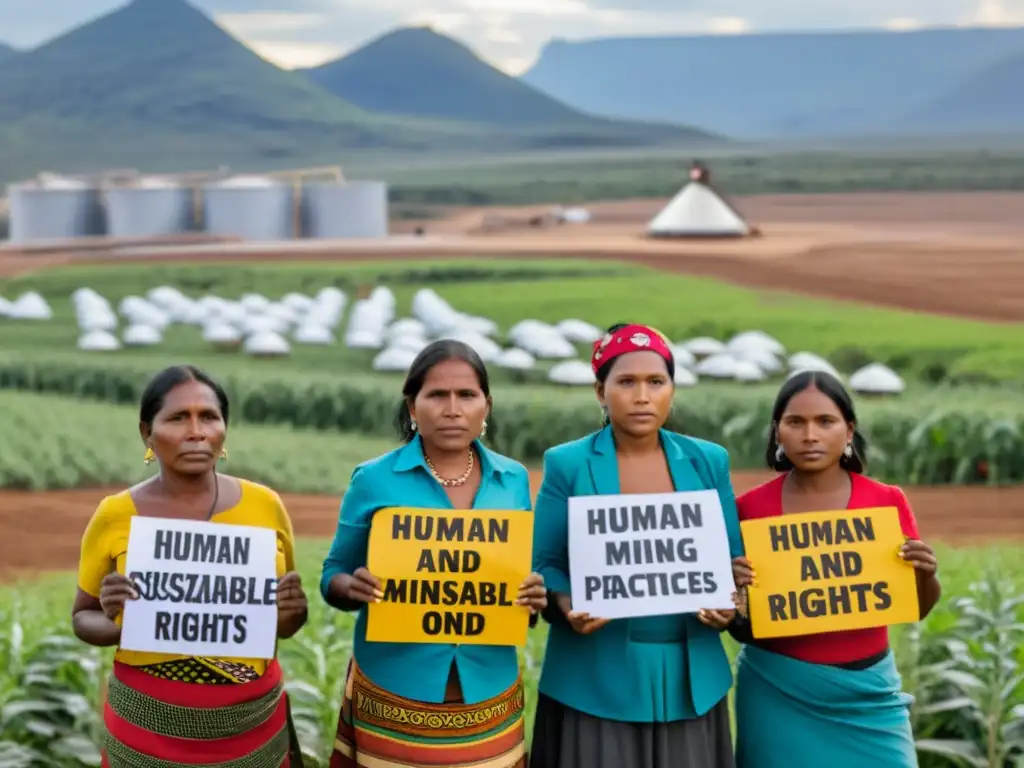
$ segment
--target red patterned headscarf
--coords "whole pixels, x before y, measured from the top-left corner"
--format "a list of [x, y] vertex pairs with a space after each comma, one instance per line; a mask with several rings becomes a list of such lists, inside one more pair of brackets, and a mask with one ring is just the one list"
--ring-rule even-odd
[[653, 351], [660, 355], [671, 365], [675, 359], [669, 341], [660, 331], [648, 326], [637, 324], [631, 324], [607, 334], [601, 339], [594, 343], [591, 365], [595, 375], [603, 367], [622, 354], [637, 351]]

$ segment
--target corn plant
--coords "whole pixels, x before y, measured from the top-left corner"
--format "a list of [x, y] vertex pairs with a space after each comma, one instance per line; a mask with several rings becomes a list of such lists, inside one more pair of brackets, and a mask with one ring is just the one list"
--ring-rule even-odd
[[943, 756], [955, 763], [976, 768], [1013, 768], [1024, 759], [1024, 611], [1024, 592], [1002, 573], [992, 570], [984, 579], [971, 585], [966, 594], [951, 599], [951, 608], [957, 618], [951, 632], [944, 640], [946, 655], [938, 674], [945, 698], [934, 700], [922, 714], [945, 714], [940, 734], [918, 741], [921, 752]]
[[0, 764], [12, 768], [59, 768], [75, 766], [97, 766], [101, 763], [98, 747], [103, 729], [99, 713], [94, 704], [102, 667], [101, 651], [84, 646], [66, 630], [40, 636], [36, 642], [27, 642], [17, 602], [13, 608], [4, 613], [0, 649], [3, 666], [7, 671], [0, 688]]

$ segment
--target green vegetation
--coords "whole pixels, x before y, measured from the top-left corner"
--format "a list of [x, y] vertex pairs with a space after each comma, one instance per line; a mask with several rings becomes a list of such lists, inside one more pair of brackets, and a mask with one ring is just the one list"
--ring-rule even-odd
[[[140, 295], [159, 285], [173, 285], [193, 297], [208, 294], [237, 298], [249, 291], [277, 298], [291, 291], [313, 293], [330, 284], [353, 296], [362, 286], [385, 285], [395, 292], [398, 315], [408, 314], [412, 297], [418, 289], [430, 286], [459, 311], [490, 317], [505, 331], [525, 317], [552, 322], [575, 317], [603, 327], [628, 319], [654, 324], [675, 341], [706, 335], [723, 339], [745, 330], [760, 329], [776, 337], [792, 352], [807, 350], [824, 356], [846, 373], [872, 361], [884, 362], [909, 378], [935, 383], [979, 383], [1024, 380], [1024, 326], [971, 321], [737, 287], [712, 279], [670, 274], [626, 262], [538, 259], [456, 259], [445, 261], [342, 264], [328, 262], [163, 264], [131, 264], [67, 267], [0, 281], [0, 294], [10, 299], [29, 289], [39, 292], [54, 306], [55, 320], [47, 323], [0, 323], [0, 348], [9, 358], [22, 354], [34, 361], [73, 353], [77, 334], [68, 296], [79, 287], [91, 286], [115, 303], [127, 295]], [[171, 328], [160, 351], [125, 350], [110, 359], [144, 361], [187, 358], [206, 364], [235, 367], [233, 361], [207, 351], [195, 328]], [[368, 371], [372, 353], [350, 351], [340, 345], [326, 349], [296, 349], [291, 359], [272, 363], [275, 372], [313, 369], [351, 375], [352, 370]], [[630, 310], [629, 297], [643, 297], [643, 311]]]
[[935, 149], [904, 148], [889, 150], [842, 148], [790, 151], [768, 147], [753, 147], [745, 149], [705, 150], [658, 150], [523, 156], [437, 161], [433, 166], [383, 159], [357, 169], [358, 175], [384, 177], [391, 185], [391, 200], [398, 203], [480, 205], [491, 204], [579, 203], [629, 198], [663, 198], [675, 194], [686, 180], [686, 171], [695, 155], [709, 163], [716, 186], [729, 195], [813, 193], [843, 193], [877, 191], [959, 191], [1024, 189], [1024, 152], [1019, 148], [980, 150], [970, 147]]
[[[1024, 748], [1020, 735], [1024, 727], [1024, 575], [1019, 568], [1020, 547], [1006, 547], [962, 550], [937, 549], [943, 572], [944, 598], [928, 619], [919, 625], [893, 627], [892, 639], [905, 690], [915, 695], [914, 730], [920, 742], [922, 768], [950, 768], [959, 764], [987, 768], [1009, 768]], [[99, 765], [97, 748], [103, 732], [99, 686], [109, 673], [112, 652], [83, 646], [70, 633], [69, 606], [74, 590], [74, 575], [61, 574], [15, 584], [0, 590], [0, 656], [4, 661], [0, 675], [0, 762], [7, 768], [79, 768]], [[299, 567], [310, 598], [310, 621], [296, 638], [281, 643], [280, 658], [289, 682], [297, 728], [311, 768], [326, 768], [338, 714], [346, 665], [351, 652], [352, 616], [327, 608], [315, 590], [327, 542], [300, 542]], [[546, 635], [543, 624], [534, 632], [522, 654], [528, 706], [528, 730], [532, 730], [532, 712]], [[968, 756], [970, 762], [960, 763], [940, 754]], [[727, 648], [734, 659], [737, 646], [726, 637]]]
[[316, 85], [299, 73], [284, 71], [258, 56], [185, 0], [137, 0], [31, 50], [4, 59], [0, 72], [0, 178], [10, 181], [50, 169], [66, 172], [135, 166], [158, 171], [210, 169], [233, 163], [252, 167], [336, 163], [340, 152], [375, 148], [419, 154], [430, 149], [481, 152], [691, 143], [704, 135], [687, 129], [646, 131], [646, 127], [593, 120], [570, 125], [480, 126], [465, 121], [369, 114]]
[[[98, 288], [114, 302], [161, 285], [175, 285], [194, 296], [211, 293], [232, 298], [253, 290], [276, 298], [292, 290], [313, 293], [327, 285], [339, 286], [351, 295], [376, 284], [395, 290], [399, 315], [406, 314], [413, 291], [429, 284], [461, 311], [492, 317], [505, 330], [527, 316], [551, 322], [575, 316], [604, 326], [621, 320], [622, 296], [644, 296], [643, 320], [658, 326], [676, 340], [704, 334], [725, 338], [736, 332], [759, 328], [776, 336], [790, 349], [822, 353], [846, 373], [871, 360], [885, 361], [908, 376], [909, 390], [897, 399], [860, 398], [860, 421], [872, 444], [872, 470], [883, 478], [908, 483], [1000, 484], [1024, 480], [1024, 390], [1020, 383], [1024, 328], [965, 321], [798, 298], [731, 287], [714, 281], [665, 274], [611, 262], [498, 260], [342, 265], [327, 263], [84, 266], [45, 272], [0, 283], [0, 294], [12, 297], [25, 290], [37, 290], [50, 300], [57, 314], [53, 322], [0, 324], [0, 389], [65, 396], [135, 407], [143, 386], [155, 371], [172, 363], [193, 362], [224, 381], [232, 395], [237, 423], [355, 434], [390, 440], [402, 376], [371, 372], [372, 351], [347, 349], [340, 343], [329, 348], [300, 347], [286, 360], [264, 361], [206, 349], [194, 327], [171, 327], [161, 348], [126, 350], [109, 355], [76, 351], [77, 330], [67, 296], [82, 285]], [[516, 374], [495, 369], [492, 443], [499, 450], [526, 463], [538, 462], [547, 447], [591, 432], [599, 426], [593, 394], [588, 387], [559, 388], [543, 381], [543, 372]], [[777, 381], [755, 386], [713, 382], [678, 391], [672, 427], [726, 445], [736, 468], [760, 468]], [[282, 441], [298, 446], [316, 435], [254, 436], [250, 475], [287, 490], [314, 490], [323, 473], [295, 458], [295, 477], [282, 455], [309, 456], [311, 451], [279, 451], [264, 455], [255, 447]], [[87, 459], [44, 474], [47, 487], [65, 487], [96, 470]], [[30, 397], [21, 406], [27, 412], [71, 413]], [[137, 473], [133, 435], [123, 464], [106, 459], [95, 467], [130, 467]], [[18, 460], [26, 452], [15, 448], [11, 460], [23, 484], [33, 475]], [[348, 474], [339, 469], [326, 480], [333, 490]], [[332, 467], [350, 465], [327, 447]], [[115, 418], [114, 411], [102, 411], [93, 425]], [[134, 425], [134, 417], [126, 408], [119, 423]], [[69, 422], [87, 418], [84, 404], [80, 415], [67, 415]], [[998, 385], [981, 383], [1001, 376], [1011, 380]]]
[[[922, 390], [904, 400], [860, 403], [859, 422], [869, 441], [872, 474], [886, 480], [912, 484], [1004, 484], [1024, 481], [1024, 425], [1018, 400], [998, 400], [999, 390], [929, 392]], [[310, 431], [309, 435], [284, 431], [253, 438], [252, 453], [245, 453], [249, 475], [282, 490], [336, 488], [348, 478], [343, 469], [358, 458], [344, 450], [349, 463], [332, 463], [329, 477], [320, 473], [318, 461], [310, 458], [315, 432], [341, 432], [385, 439], [393, 437], [391, 423], [399, 402], [399, 382], [369, 377], [339, 377], [312, 371], [255, 377], [250, 369], [219, 366], [207, 369], [226, 386], [232, 399], [235, 424], [283, 426]], [[56, 420], [49, 432], [66, 447], [48, 444], [34, 450], [67, 457], [67, 465], [26, 466], [23, 456], [34, 451], [20, 441], [37, 441], [38, 430], [14, 429], [1, 456], [14, 468], [0, 467], [0, 475], [62, 487], [77, 484], [91, 472], [109, 471], [89, 457], [97, 434], [104, 434], [112, 423], [135, 425], [135, 408], [144, 386], [158, 366], [66, 360], [35, 364], [0, 358], [0, 389], [22, 391], [3, 398], [28, 426], [51, 417]], [[499, 451], [528, 464], [537, 464], [547, 448], [600, 428], [592, 392], [558, 393], [554, 389], [524, 386], [493, 389], [495, 405], [487, 440]], [[669, 428], [721, 443], [729, 450], [733, 468], [762, 468], [773, 394], [727, 387], [678, 393]], [[109, 469], [131, 468], [137, 444], [129, 431], [123, 446], [108, 451], [123, 457]], [[82, 399], [127, 406], [113, 411]], [[323, 445], [348, 439], [329, 434]], [[341, 445], [329, 454], [337, 458]]]
[[[0, 444], [0, 487], [35, 491], [134, 484], [153, 474], [153, 468], [145, 466], [136, 409], [108, 404], [5, 391], [0, 391], [0, 432], [5, 438]], [[229, 456], [223, 464], [224, 471], [288, 492], [341, 495], [356, 464], [395, 448], [396, 440], [250, 424], [231, 425], [228, 442]]]

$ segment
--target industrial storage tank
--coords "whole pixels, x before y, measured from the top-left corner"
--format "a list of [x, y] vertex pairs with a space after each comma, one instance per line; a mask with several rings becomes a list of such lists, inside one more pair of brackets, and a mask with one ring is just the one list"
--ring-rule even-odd
[[67, 239], [104, 234], [105, 225], [100, 191], [98, 187], [77, 179], [64, 178], [48, 174], [41, 174], [37, 180], [10, 185], [7, 190], [9, 205], [9, 241], [19, 243], [60, 239]]
[[203, 193], [203, 228], [208, 234], [238, 237], [250, 240], [268, 241], [290, 239], [295, 235], [294, 193], [291, 186], [270, 178], [255, 176], [237, 176], [205, 185]]
[[143, 178], [131, 185], [107, 188], [105, 195], [107, 234], [116, 237], [146, 237], [179, 234], [195, 230], [195, 214], [194, 191], [171, 180], [157, 177]]
[[364, 181], [338, 184], [325, 183], [308, 185], [303, 188], [302, 205], [302, 233], [305, 238], [382, 238], [388, 236], [388, 192], [386, 183], [375, 181]]

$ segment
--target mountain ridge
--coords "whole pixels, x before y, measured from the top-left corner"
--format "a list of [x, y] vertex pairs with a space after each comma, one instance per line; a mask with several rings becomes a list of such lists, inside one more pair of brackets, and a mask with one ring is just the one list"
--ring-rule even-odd
[[493, 66], [464, 43], [424, 25], [396, 29], [379, 36], [351, 53], [315, 67], [301, 70], [312, 82], [350, 103], [374, 113], [435, 118], [491, 125], [542, 128], [546, 126], [575, 127], [603, 132], [669, 140], [675, 133], [680, 137], [711, 138], [707, 132], [686, 124], [662, 125], [625, 120], [612, 120], [584, 113]]
[[581, 110], [614, 117], [626, 114], [642, 119], [675, 120], [681, 115], [705, 129], [744, 139], [853, 136], [881, 131], [917, 105], [939, 97], [946, 88], [1006, 56], [1024, 50], [1024, 28], [972, 28], [940, 27], [903, 32], [880, 30], [830, 30], [819, 32], [772, 32], [715, 36], [704, 35], [595, 38], [583, 41], [551, 40], [542, 50], [538, 60], [520, 79]]

